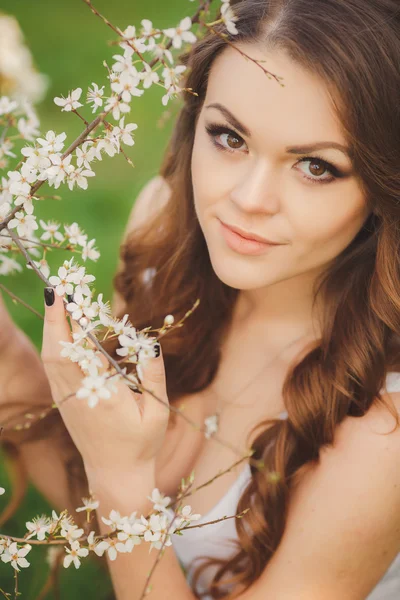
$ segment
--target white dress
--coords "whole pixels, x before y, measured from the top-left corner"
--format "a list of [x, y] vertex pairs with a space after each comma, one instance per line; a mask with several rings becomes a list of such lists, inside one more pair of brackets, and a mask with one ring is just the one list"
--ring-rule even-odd
[[[203, 555], [223, 558], [227, 558], [235, 553], [235, 545], [231, 540], [238, 540], [235, 525], [235, 519], [228, 519], [205, 527], [186, 530], [181, 536], [172, 534], [171, 541], [177, 557], [186, 574], [187, 579], [190, 584], [193, 571], [203, 561], [197, 560], [193, 566], [192, 560]], [[250, 466], [248, 462], [228, 491], [210, 511], [194, 523], [198, 524], [236, 514], [238, 501], [251, 477]], [[400, 552], [394, 560], [385, 574], [365, 600], [400, 600]], [[391, 392], [400, 391], [400, 373], [389, 372], [387, 376], [386, 383], [386, 391]], [[208, 567], [203, 573], [198, 585], [201, 590], [206, 588], [214, 573], [214, 567]], [[280, 413], [279, 418], [286, 418], [288, 413]], [[203, 600], [209, 600], [212, 596], [206, 595]], [[168, 509], [169, 515], [173, 517], [173, 511]]]

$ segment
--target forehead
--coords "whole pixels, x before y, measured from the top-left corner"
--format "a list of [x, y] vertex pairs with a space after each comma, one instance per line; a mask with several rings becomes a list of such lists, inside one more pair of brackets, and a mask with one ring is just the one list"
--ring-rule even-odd
[[[265, 52], [256, 45], [240, 43], [236, 46], [252, 58], [264, 61], [260, 64], [268, 71], [283, 78], [284, 88], [274, 79], [268, 77], [258, 65], [243, 56], [232, 47], [227, 47], [215, 60], [210, 71], [205, 106], [211, 102], [218, 102], [225, 105], [240, 121], [250, 129], [252, 136], [265, 135], [273, 143], [288, 145], [328, 140], [345, 143], [345, 139], [333, 107], [326, 84], [314, 74], [309, 72], [293, 61], [282, 51]], [[217, 115], [216, 110], [207, 110], [209, 117]]]

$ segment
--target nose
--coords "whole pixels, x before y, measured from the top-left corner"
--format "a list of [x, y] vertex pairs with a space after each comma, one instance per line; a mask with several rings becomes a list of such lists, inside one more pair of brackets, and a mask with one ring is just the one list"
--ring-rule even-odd
[[238, 174], [238, 178], [233, 186], [231, 190], [231, 199], [242, 211], [250, 213], [257, 213], [274, 214], [278, 212], [279, 206], [278, 181], [279, 177], [271, 164], [266, 164], [265, 161], [259, 160], [249, 165], [245, 173]]

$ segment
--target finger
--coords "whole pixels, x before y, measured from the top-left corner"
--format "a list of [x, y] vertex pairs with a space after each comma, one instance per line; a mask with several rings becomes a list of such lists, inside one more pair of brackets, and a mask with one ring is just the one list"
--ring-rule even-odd
[[[66, 309], [67, 319], [70, 325], [72, 334], [74, 340], [74, 334], [80, 335], [84, 329], [80, 322], [74, 319], [69, 311], [69, 307], [73, 300], [73, 295], [67, 295], [68, 303]], [[101, 370], [103, 371], [108, 369], [109, 363], [105, 356], [99, 352], [97, 352], [97, 356], [101, 363]], [[88, 344], [96, 353], [96, 347], [94, 343], [89, 338], [85, 338]], [[74, 308], [72, 306], [72, 311]]]
[[[169, 414], [169, 404], [167, 392], [164, 362], [161, 346], [162, 345], [158, 344], [159, 352], [159, 356], [154, 358], [146, 358], [142, 367], [142, 387], [150, 391], [144, 391], [142, 395], [143, 411], [143, 421], [150, 421], [162, 417], [166, 418]], [[155, 398], [150, 392], [152, 392], [157, 397]]]
[[43, 361], [61, 360], [60, 354], [62, 347], [59, 341], [72, 342], [71, 330], [67, 321], [65, 313], [63, 298], [56, 294], [54, 288], [45, 288], [44, 292], [45, 296], [45, 311], [42, 346], [42, 357]]

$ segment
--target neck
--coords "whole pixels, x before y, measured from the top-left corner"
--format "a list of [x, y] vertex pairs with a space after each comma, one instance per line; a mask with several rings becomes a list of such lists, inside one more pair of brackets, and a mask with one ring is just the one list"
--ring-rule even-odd
[[313, 310], [313, 287], [316, 276], [308, 273], [301, 276], [278, 282], [267, 287], [250, 290], [241, 290], [238, 296], [233, 315], [232, 325], [247, 328], [253, 326], [259, 330], [261, 334], [268, 332], [268, 339], [281, 340], [281, 344], [286, 340], [294, 339], [303, 333], [307, 335], [312, 331], [315, 337], [320, 335], [320, 324], [321, 306], [316, 306]]

